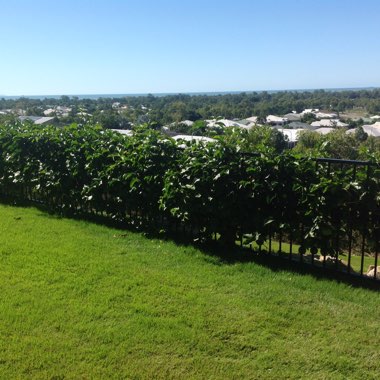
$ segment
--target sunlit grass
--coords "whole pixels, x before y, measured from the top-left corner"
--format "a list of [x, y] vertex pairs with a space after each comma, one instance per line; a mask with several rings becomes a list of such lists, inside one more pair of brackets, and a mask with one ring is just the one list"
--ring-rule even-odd
[[330, 379], [377, 378], [380, 359], [378, 344], [380, 334], [379, 313], [379, 293], [284, 270], [274, 270], [251, 262], [227, 264], [194, 248], [145, 237], [140, 234], [117, 230], [89, 223], [52, 217], [35, 209], [0, 206], [0, 277], [1, 293], [0, 316], [0, 379], [56, 378], [95, 379], [125, 378], [140, 379], [281, 379], [285, 378]]

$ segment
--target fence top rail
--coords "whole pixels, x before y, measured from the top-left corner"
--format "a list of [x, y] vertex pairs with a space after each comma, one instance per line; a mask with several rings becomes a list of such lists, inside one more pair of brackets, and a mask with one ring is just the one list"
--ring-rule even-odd
[[377, 166], [378, 164], [374, 162], [370, 161], [349, 160], [344, 159], [326, 158], [316, 158], [315, 160], [318, 162], [322, 162], [340, 164], [360, 165], [368, 166], [373, 165]]

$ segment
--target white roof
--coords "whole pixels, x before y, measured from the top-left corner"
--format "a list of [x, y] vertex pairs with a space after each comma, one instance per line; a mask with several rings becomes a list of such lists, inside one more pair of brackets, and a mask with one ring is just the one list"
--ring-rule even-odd
[[187, 120], [182, 120], [184, 121], [180, 121], [179, 123], [173, 123], [176, 124], [184, 124], [188, 126], [192, 126], [194, 123], [193, 121]]
[[50, 108], [48, 109], [43, 112], [45, 116], [46, 115], [47, 116], [54, 113], [55, 111], [54, 109]]
[[370, 117], [372, 119], [376, 119], [374, 120], [379, 119], [380, 119], [380, 116], [379, 115], [375, 115]]
[[337, 119], [321, 119], [323, 120], [311, 122], [311, 126], [314, 127], [346, 127], [349, 125], [345, 123], [344, 123]]
[[314, 114], [316, 115], [315, 116], [319, 119], [333, 118], [337, 117], [337, 114], [333, 113], [326, 113], [318, 112]]
[[302, 111], [301, 114], [305, 114], [319, 112], [319, 109], [306, 109]]
[[170, 127], [175, 127], [181, 124], [183, 124], [190, 127], [191, 126], [195, 123], [194, 122], [189, 120], [182, 120], [184, 121], [170, 123], [170, 124], [163, 126], [163, 128], [170, 129]]
[[290, 122], [290, 120], [293, 121], [299, 121], [302, 117], [304, 115], [300, 114], [299, 114], [294, 111], [291, 111], [293, 112], [284, 115], [283, 117], [288, 119]]
[[315, 132], [319, 133], [324, 135], [329, 133], [335, 130], [334, 128], [324, 127], [320, 128], [319, 128], [314, 131]]
[[34, 121], [34, 124], [39, 125], [47, 123], [55, 118], [53, 117], [42, 117], [38, 119], [39, 120]]
[[[380, 122], [378, 122], [372, 125], [363, 125], [362, 128], [363, 128], [364, 132], [368, 134], [368, 136], [379, 137], [380, 137]], [[351, 129], [346, 132], [347, 133], [353, 133], [357, 130], [355, 129]]]
[[281, 132], [287, 137], [289, 142], [296, 142], [298, 141], [299, 133], [300, 131], [304, 131], [304, 129], [277, 129]]
[[205, 142], [214, 142], [217, 140], [207, 137], [203, 136], [199, 136], [181, 135], [177, 135], [172, 138], [175, 140], [194, 141], [200, 142], [198, 141]]
[[281, 117], [273, 115], [268, 115], [266, 119], [266, 121], [270, 123], [270, 122], [274, 122], [276, 123], [278, 122], [283, 123], [288, 121], [288, 119], [286, 118]]
[[257, 123], [258, 119], [258, 116], [254, 116], [244, 119], [248, 121], [249, 121], [253, 123]]
[[57, 111], [64, 112], [71, 112], [72, 108], [63, 106], [57, 106], [56, 109]]
[[367, 133], [369, 136], [380, 137], [380, 125], [376, 126], [375, 124], [379, 124], [377, 123], [373, 124], [375, 125], [363, 125], [363, 127], [362, 127], [365, 133]]
[[235, 121], [227, 119], [214, 119], [212, 120], [206, 120], [207, 126], [210, 127], [215, 127], [221, 125], [219, 124], [223, 124], [226, 127], [236, 127], [244, 129], [250, 129], [251, 127]]
[[124, 135], [128, 136], [132, 136], [133, 135], [133, 131], [132, 130], [120, 129], [112, 129], [112, 131], [117, 132]]

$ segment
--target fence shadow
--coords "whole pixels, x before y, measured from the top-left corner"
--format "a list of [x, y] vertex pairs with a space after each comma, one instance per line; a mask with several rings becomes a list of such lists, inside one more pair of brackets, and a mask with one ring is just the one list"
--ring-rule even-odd
[[106, 216], [87, 214], [61, 214], [56, 212], [45, 205], [28, 200], [14, 199], [7, 197], [0, 200], [2, 204], [14, 207], [32, 207], [36, 208], [44, 215], [55, 219], [66, 218], [92, 223], [120, 230], [121, 234], [126, 231], [142, 233], [146, 237], [150, 239], [158, 239], [172, 242], [179, 246], [190, 246], [195, 247], [207, 256], [216, 258], [218, 263], [222, 265], [232, 265], [238, 263], [253, 263], [264, 267], [274, 272], [286, 271], [303, 275], [310, 275], [319, 280], [328, 280], [339, 283], [343, 283], [352, 287], [363, 288], [371, 290], [380, 290], [380, 281], [374, 279], [366, 276], [362, 276], [351, 274], [325, 267], [318, 266], [303, 262], [294, 261], [271, 253], [261, 253], [245, 247], [237, 246], [227, 247], [221, 244], [220, 241], [211, 240], [203, 241], [199, 239], [194, 239], [187, 234], [181, 233], [179, 231], [167, 230], [164, 231], [151, 225], [147, 226], [128, 223], [122, 221], [114, 220]]
[[247, 248], [237, 246], [232, 248], [227, 248], [223, 247], [217, 242], [213, 242], [202, 245], [196, 245], [204, 254], [217, 258], [224, 264], [229, 265], [239, 263], [254, 263], [264, 267], [274, 272], [286, 271], [303, 275], [310, 275], [318, 280], [327, 280], [352, 286], [352, 287], [363, 288], [373, 290], [380, 290], [380, 281], [374, 279], [366, 276], [351, 274], [335, 270], [331, 268], [313, 265], [304, 262], [300, 262], [281, 257], [274, 254], [264, 253], [260, 253]]

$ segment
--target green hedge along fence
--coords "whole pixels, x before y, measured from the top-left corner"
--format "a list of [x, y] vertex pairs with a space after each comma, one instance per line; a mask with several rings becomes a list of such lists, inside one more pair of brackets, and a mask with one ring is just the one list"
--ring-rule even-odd
[[61, 128], [16, 124], [0, 126], [0, 192], [4, 195], [42, 202], [55, 211], [65, 213], [95, 213], [129, 223], [154, 225], [158, 230], [174, 224], [202, 239], [209, 239], [217, 235], [226, 245], [233, 244], [239, 238], [260, 248], [268, 241], [274, 239], [292, 245], [298, 244], [301, 255], [307, 251], [337, 258], [341, 252], [359, 250], [361, 254], [374, 256], [376, 266], [380, 232], [380, 169], [378, 163], [360, 164], [345, 161], [331, 162], [317, 161], [313, 158], [297, 157], [290, 151], [281, 155], [269, 154], [241, 154], [239, 147], [221, 143], [201, 144], [188, 143], [186, 148], [180, 148], [176, 142], [155, 131], [138, 127], [131, 138], [93, 125], [73, 126]]

